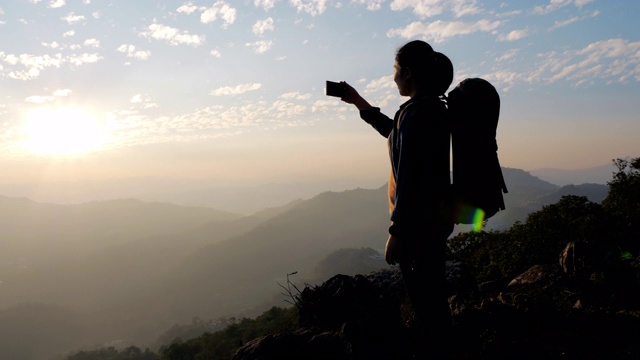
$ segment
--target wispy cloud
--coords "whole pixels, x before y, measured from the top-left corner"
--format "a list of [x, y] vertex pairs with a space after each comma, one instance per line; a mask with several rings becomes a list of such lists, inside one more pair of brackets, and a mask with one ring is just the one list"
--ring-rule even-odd
[[161, 24], [155, 23], [148, 26], [148, 30], [140, 33], [141, 36], [154, 39], [167, 41], [172, 45], [179, 45], [183, 44], [197, 46], [201, 45], [205, 39], [204, 35], [193, 35], [186, 31]]
[[352, 3], [356, 3], [358, 4], [365, 5], [367, 9], [371, 11], [375, 11], [380, 10], [385, 0], [351, 0]]
[[586, 5], [593, 2], [595, 0], [550, 0], [549, 4], [545, 6], [538, 6], [534, 7], [533, 12], [535, 14], [544, 15], [555, 11], [566, 6], [573, 5], [579, 8], [581, 8]]
[[563, 21], [555, 21], [553, 26], [549, 29], [552, 30], [566, 26], [567, 26], [578, 21], [578, 17], [576, 16]]
[[396, 36], [408, 39], [419, 36], [428, 41], [432, 41], [438, 43], [442, 42], [452, 37], [466, 35], [477, 32], [491, 32], [495, 30], [501, 25], [501, 21], [491, 21], [483, 19], [476, 22], [462, 22], [458, 21], [448, 22], [440, 20], [428, 23], [418, 22], [414, 22], [403, 28], [392, 29], [387, 32], [387, 37], [394, 37]]
[[292, 99], [299, 100], [307, 100], [311, 98], [311, 94], [307, 93], [303, 94], [298, 92], [290, 92], [282, 94], [279, 97], [283, 99], [288, 99], [288, 100]]
[[476, 0], [426, 0], [393, 0], [389, 7], [395, 11], [402, 11], [406, 9], [411, 9], [414, 14], [422, 18], [427, 18], [440, 15], [447, 10], [451, 11], [455, 17], [461, 17], [467, 15], [477, 14], [483, 11], [478, 5]]
[[610, 83], [624, 83], [631, 80], [640, 81], [640, 42], [631, 42], [625, 39], [615, 38], [592, 43], [580, 50], [568, 50], [562, 53], [552, 52], [541, 55], [542, 60], [526, 79], [528, 81], [544, 81], [552, 83], [563, 80], [579, 85], [597, 79]]
[[496, 57], [495, 61], [500, 62], [511, 60], [515, 58], [519, 52], [519, 49], [511, 49], [509, 50], [508, 50], [501, 55], [497, 57]]
[[250, 83], [248, 84], [244, 84], [238, 85], [234, 87], [229, 86], [216, 89], [210, 92], [210, 95], [217, 96], [224, 96], [237, 95], [245, 93], [250, 91], [254, 91], [260, 89], [263, 85], [259, 83]]
[[520, 29], [522, 30], [514, 30], [506, 34], [502, 34], [498, 36], [498, 41], [514, 41], [522, 39], [528, 36], [528, 30], [524, 29]]
[[549, 32], [569, 25], [585, 19], [590, 18], [596, 17], [601, 13], [598, 11], [593, 11], [592, 13], [582, 17], [575, 16], [563, 21], [555, 21], [553, 26], [549, 28]]
[[315, 17], [315, 16], [323, 14], [326, 10], [327, 6], [327, 0], [289, 0], [289, 3], [294, 7], [295, 7], [298, 12], [304, 12], [310, 15]]

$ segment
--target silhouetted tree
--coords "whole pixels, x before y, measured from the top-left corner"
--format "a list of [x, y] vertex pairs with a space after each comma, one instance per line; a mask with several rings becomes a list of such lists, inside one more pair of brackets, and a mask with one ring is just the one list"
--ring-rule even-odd
[[608, 196], [603, 200], [602, 204], [605, 209], [613, 218], [612, 228], [620, 238], [622, 249], [628, 252], [628, 255], [636, 257], [640, 256], [640, 157], [631, 160], [621, 159], [613, 160], [618, 170], [613, 176], [612, 180], [608, 182], [609, 188]]

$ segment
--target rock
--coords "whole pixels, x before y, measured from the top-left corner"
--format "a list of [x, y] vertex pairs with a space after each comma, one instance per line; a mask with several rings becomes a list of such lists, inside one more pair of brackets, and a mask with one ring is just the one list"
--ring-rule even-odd
[[500, 298], [503, 303], [515, 306], [520, 309], [538, 309], [542, 308], [560, 310], [565, 310], [572, 309], [578, 298], [576, 294], [568, 288], [569, 283], [564, 274], [557, 265], [549, 264], [547, 265], [535, 265], [523, 273], [512, 280], [508, 285], [505, 291], [501, 294]]
[[575, 242], [572, 241], [568, 243], [564, 249], [561, 252], [559, 256], [559, 263], [562, 270], [565, 274], [572, 275], [576, 275], [577, 270], [576, 263]]
[[[297, 298], [300, 328], [297, 332], [271, 335], [249, 342], [236, 353], [233, 360], [266, 359], [347, 359], [399, 359], [410, 358], [417, 347], [421, 347], [419, 336], [411, 326], [409, 305], [400, 273], [397, 267], [378, 271], [370, 274], [353, 276], [339, 275], [334, 276], [319, 286], [306, 286]], [[447, 292], [452, 295], [452, 306], [458, 314], [464, 312], [468, 303], [478, 291], [475, 280], [466, 267], [457, 262], [447, 262]]]

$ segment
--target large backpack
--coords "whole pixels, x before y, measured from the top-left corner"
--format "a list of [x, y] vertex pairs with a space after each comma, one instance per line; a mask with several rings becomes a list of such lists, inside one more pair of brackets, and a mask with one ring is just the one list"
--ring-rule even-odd
[[448, 94], [449, 122], [451, 131], [452, 153], [453, 221], [457, 224], [474, 224], [474, 230], [481, 230], [484, 221], [505, 208], [503, 193], [508, 193], [503, 177], [497, 154], [496, 133], [500, 109], [500, 98], [494, 86], [484, 79], [476, 78], [470, 78], [462, 81]]

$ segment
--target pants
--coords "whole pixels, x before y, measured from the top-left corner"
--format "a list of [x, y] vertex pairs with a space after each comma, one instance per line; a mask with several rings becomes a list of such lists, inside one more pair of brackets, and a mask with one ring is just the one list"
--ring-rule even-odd
[[452, 325], [450, 311], [447, 299], [446, 286], [445, 257], [446, 236], [442, 238], [412, 236], [406, 239], [408, 243], [410, 259], [400, 264], [400, 268], [407, 293], [422, 329], [424, 331], [426, 351], [430, 353], [440, 354], [446, 349]]

